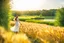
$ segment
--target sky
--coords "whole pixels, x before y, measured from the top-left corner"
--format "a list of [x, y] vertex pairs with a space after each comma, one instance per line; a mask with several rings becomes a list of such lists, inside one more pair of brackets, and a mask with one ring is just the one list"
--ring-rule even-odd
[[13, 0], [11, 4], [11, 9], [14, 10], [36, 10], [49, 9], [55, 9], [60, 8], [64, 6], [64, 0]]

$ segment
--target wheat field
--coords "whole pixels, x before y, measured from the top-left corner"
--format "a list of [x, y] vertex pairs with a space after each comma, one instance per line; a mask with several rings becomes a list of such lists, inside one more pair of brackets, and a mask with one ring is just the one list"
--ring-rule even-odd
[[[64, 27], [58, 27], [60, 26], [54, 27], [56, 26], [51, 26], [44, 24], [32, 23], [24, 22], [20, 22], [20, 32], [17, 34], [14, 33], [10, 31], [5, 31], [5, 30], [0, 28], [1, 33], [0, 31], [0, 33], [4, 39], [4, 42], [7, 43], [64, 43]], [[10, 25], [13, 26], [14, 24], [13, 20], [12, 22], [11, 20]]]

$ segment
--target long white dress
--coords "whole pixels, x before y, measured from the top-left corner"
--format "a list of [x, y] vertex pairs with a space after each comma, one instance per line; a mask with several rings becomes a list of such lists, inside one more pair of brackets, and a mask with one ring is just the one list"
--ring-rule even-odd
[[11, 29], [11, 31], [15, 32], [19, 32], [19, 27], [20, 25], [18, 17], [17, 20], [15, 23], [15, 24]]

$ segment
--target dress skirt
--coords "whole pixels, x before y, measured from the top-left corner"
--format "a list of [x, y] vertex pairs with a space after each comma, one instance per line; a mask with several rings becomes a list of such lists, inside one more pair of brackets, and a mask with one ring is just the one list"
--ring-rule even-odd
[[11, 28], [11, 31], [15, 32], [19, 32], [19, 29], [20, 25], [19, 21], [16, 21], [15, 25]]

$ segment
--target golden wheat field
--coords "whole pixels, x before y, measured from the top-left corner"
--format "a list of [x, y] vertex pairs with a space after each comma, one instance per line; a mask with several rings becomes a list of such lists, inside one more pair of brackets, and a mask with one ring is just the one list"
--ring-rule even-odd
[[[21, 26], [20, 24], [20, 32], [17, 34], [14, 33], [10, 31], [5, 31], [1, 26], [0, 29], [0, 36], [2, 36], [2, 37], [4, 40], [3, 39], [4, 43], [64, 43], [64, 27], [59, 27], [58, 25], [58, 27], [46, 25], [47, 24], [42, 24], [32, 23], [24, 22], [20, 22]], [[13, 20], [12, 22], [11, 20], [10, 25], [13, 26], [14, 24]], [[1, 40], [1, 37], [0, 39]], [[2, 41], [0, 41], [0, 42], [1, 42]]]

